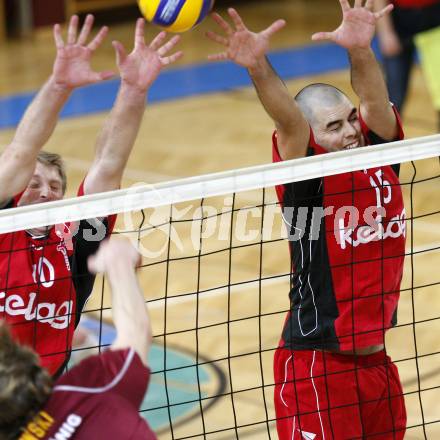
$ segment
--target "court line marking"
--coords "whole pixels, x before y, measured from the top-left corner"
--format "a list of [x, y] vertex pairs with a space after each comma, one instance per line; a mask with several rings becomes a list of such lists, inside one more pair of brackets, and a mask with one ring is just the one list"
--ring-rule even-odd
[[[184, 66], [174, 67], [162, 72], [151, 89], [148, 99], [149, 103], [177, 100], [185, 98], [216, 93], [221, 93], [252, 86], [251, 80], [245, 69], [228, 60], [214, 63], [203, 61]], [[275, 68], [284, 79], [292, 79], [348, 69], [349, 65], [345, 50], [334, 43], [312, 44], [283, 48], [271, 51], [268, 56]], [[92, 114], [107, 111], [112, 107], [119, 88], [119, 79], [114, 79], [91, 85], [75, 90], [61, 113], [61, 118]], [[17, 125], [25, 110], [37, 92], [33, 91], [7, 96], [0, 96], [0, 129]], [[92, 93], [94, 100], [89, 99]]]

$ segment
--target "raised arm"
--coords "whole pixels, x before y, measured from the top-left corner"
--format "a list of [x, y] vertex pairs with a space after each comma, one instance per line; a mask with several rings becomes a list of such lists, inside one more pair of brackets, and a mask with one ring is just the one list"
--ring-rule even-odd
[[381, 69], [371, 48], [371, 42], [374, 36], [377, 21], [392, 10], [393, 6], [389, 5], [377, 12], [373, 12], [374, 0], [367, 0], [364, 5], [364, 0], [355, 0], [354, 8], [350, 6], [348, 0], [340, 0], [343, 16], [342, 24], [333, 32], [323, 32], [313, 35], [312, 40], [329, 40], [334, 42], [348, 50], [351, 66], [351, 79], [353, 89], [360, 99], [360, 107], [362, 116], [369, 128], [382, 138], [386, 140], [392, 140], [396, 138], [398, 131], [397, 121], [390, 103], [385, 81]]
[[93, 273], [105, 272], [110, 284], [112, 295], [112, 308], [113, 318], [117, 333], [117, 337], [111, 348], [115, 350], [127, 348], [133, 348], [139, 355], [144, 364], [147, 365], [147, 356], [151, 346], [152, 334], [150, 320], [142, 291], [139, 285], [135, 270], [140, 261], [140, 255], [127, 239], [111, 239], [103, 242], [95, 255], [89, 258], [89, 268]]
[[[377, 26], [377, 34], [382, 55], [389, 57], [397, 55], [402, 51], [402, 45], [399, 37], [396, 31], [390, 14], [385, 14], [382, 19], [378, 21]], [[390, 4], [390, 0], [375, 0], [375, 11], [378, 12], [384, 9]]]
[[100, 46], [108, 31], [106, 27], [102, 28], [92, 41], [86, 45], [94, 20], [92, 15], [88, 15], [79, 36], [77, 38], [78, 24], [78, 17], [74, 16], [70, 19], [66, 44], [62, 39], [60, 25], [54, 25], [54, 36], [57, 52], [52, 75], [42, 88], [29, 106], [17, 128], [15, 135], [11, 143], [5, 148], [0, 159], [1, 163], [0, 172], [0, 201], [5, 202], [25, 189], [35, 169], [37, 155], [52, 134], [57, 122], [60, 111], [74, 88], [104, 80], [113, 76], [113, 72], [95, 72], [91, 69], [90, 62], [94, 51]]
[[259, 33], [255, 33], [248, 30], [243, 21], [235, 9], [229, 8], [228, 13], [233, 22], [234, 26], [232, 26], [216, 13], [212, 14], [213, 19], [223, 31], [224, 35], [209, 31], [206, 35], [212, 40], [226, 48], [223, 52], [208, 56], [212, 60], [230, 60], [247, 69], [263, 106], [274, 122], [277, 130], [278, 144], [281, 156], [285, 160], [305, 156], [310, 134], [309, 126], [302, 113], [283, 82], [271, 66], [266, 56], [269, 48], [269, 41], [272, 35], [285, 26], [285, 20], [278, 20], [266, 29]]
[[164, 66], [172, 63], [182, 56], [181, 50], [169, 56], [165, 56], [179, 42], [179, 37], [175, 36], [165, 43], [166, 33], [161, 31], [148, 46], [144, 42], [144, 19], [139, 19], [136, 24], [134, 48], [132, 52], [127, 55], [122, 43], [114, 41], [113, 45], [116, 51], [117, 61], [121, 79], [121, 85], [114, 105], [97, 140], [95, 158], [84, 184], [84, 192], [88, 194], [113, 190], [119, 188], [124, 169], [138, 133], [145, 107], [145, 100], [148, 91]]

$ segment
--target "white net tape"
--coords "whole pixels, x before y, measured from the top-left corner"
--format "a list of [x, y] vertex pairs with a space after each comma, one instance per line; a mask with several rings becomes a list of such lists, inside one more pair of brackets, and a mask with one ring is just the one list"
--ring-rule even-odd
[[346, 172], [430, 158], [440, 156], [440, 134], [424, 137], [327, 154], [303, 158], [283, 162], [176, 180], [152, 185], [144, 184], [125, 189], [53, 202], [27, 206], [0, 211], [0, 233], [12, 232], [37, 227], [90, 218], [97, 218], [125, 212], [168, 205], [225, 194], [237, 193], [254, 189], [271, 187], [289, 182], [299, 181]]

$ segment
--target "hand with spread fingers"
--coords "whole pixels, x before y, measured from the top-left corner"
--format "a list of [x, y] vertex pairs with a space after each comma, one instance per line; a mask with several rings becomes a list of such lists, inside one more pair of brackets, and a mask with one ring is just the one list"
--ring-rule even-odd
[[90, 35], [94, 20], [94, 16], [89, 14], [86, 18], [78, 37], [78, 31], [79, 19], [77, 15], [72, 16], [69, 23], [67, 34], [67, 41], [64, 42], [61, 32], [61, 26], [57, 23], [53, 30], [57, 53], [54, 65], [52, 77], [57, 85], [70, 89], [102, 81], [110, 78], [115, 74], [111, 71], [95, 72], [91, 67], [91, 60], [94, 52], [100, 47], [108, 32], [108, 27], [102, 27], [95, 37], [87, 44], [86, 43]]
[[392, 11], [393, 5], [389, 5], [377, 12], [374, 12], [374, 0], [356, 0], [352, 8], [348, 0], [339, 0], [342, 9], [343, 17], [341, 25], [334, 32], [320, 32], [313, 35], [312, 39], [316, 41], [321, 40], [329, 40], [349, 50], [359, 48], [369, 48], [372, 40], [375, 34], [377, 21], [384, 16]]
[[117, 64], [119, 69], [122, 82], [126, 84], [134, 87], [143, 92], [148, 89], [158, 76], [164, 66], [174, 63], [177, 60], [183, 55], [183, 51], [178, 51], [170, 55], [166, 55], [176, 46], [180, 39], [180, 36], [173, 36], [169, 41], [165, 42], [167, 34], [163, 31], [158, 34], [149, 45], [146, 44], [144, 35], [145, 21], [142, 19], [138, 19], [135, 31], [134, 50], [128, 55], [122, 43], [115, 41], [113, 43], [117, 57]]
[[235, 9], [229, 7], [228, 13], [233, 22], [232, 26], [217, 13], [212, 14], [213, 19], [226, 35], [224, 36], [212, 31], [207, 31], [206, 36], [215, 42], [225, 47], [225, 51], [208, 56], [209, 60], [230, 60], [246, 68], [254, 68], [259, 62], [268, 53], [270, 37], [285, 26], [286, 22], [283, 20], [278, 20], [264, 30], [258, 33], [251, 32], [245, 25], [241, 17]]
[[136, 21], [134, 36], [134, 48], [129, 54], [121, 43], [113, 40], [113, 46], [116, 53], [116, 61], [121, 80], [119, 90], [111, 112], [105, 123], [96, 143], [95, 159], [84, 182], [84, 193], [89, 194], [113, 190], [120, 187], [123, 173], [140, 128], [145, 108], [146, 98], [149, 89], [165, 66], [173, 63], [183, 55], [182, 50], [169, 54], [180, 40], [180, 36], [174, 36], [166, 41], [167, 34], [161, 31], [148, 45], [145, 41], [145, 20], [141, 18]]

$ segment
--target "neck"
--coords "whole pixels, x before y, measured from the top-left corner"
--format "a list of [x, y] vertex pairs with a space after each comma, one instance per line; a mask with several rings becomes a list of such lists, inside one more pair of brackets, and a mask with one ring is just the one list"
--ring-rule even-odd
[[47, 226], [39, 228], [25, 230], [33, 238], [43, 238], [48, 236], [49, 235], [50, 227]]

